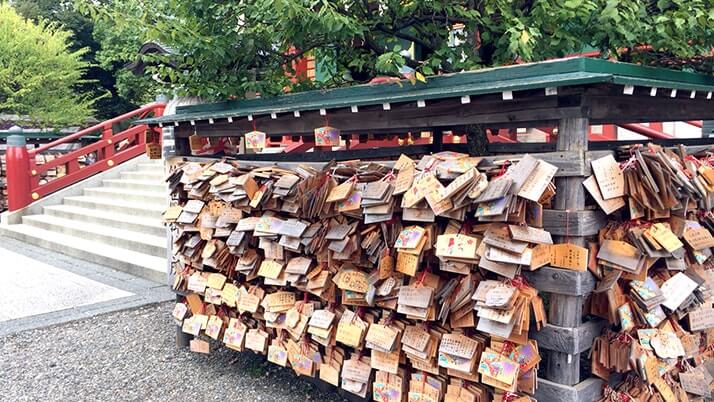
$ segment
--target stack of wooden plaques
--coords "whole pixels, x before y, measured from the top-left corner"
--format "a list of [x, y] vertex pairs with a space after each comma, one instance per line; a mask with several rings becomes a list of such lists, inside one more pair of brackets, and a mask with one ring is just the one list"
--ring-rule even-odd
[[184, 332], [193, 336], [191, 350], [207, 353], [217, 345], [264, 354], [271, 362], [291, 368], [301, 375], [319, 378], [355, 395], [383, 401], [429, 400], [484, 401], [519, 398], [529, 401], [537, 388], [538, 344], [528, 335], [547, 323], [543, 301], [520, 273], [548, 265], [587, 270], [587, 250], [571, 244], [554, 245], [550, 233], [542, 229], [543, 211], [554, 195], [556, 166], [529, 156], [479, 170], [482, 159], [445, 151], [413, 161], [405, 156], [393, 163], [355, 162], [322, 166], [260, 167], [229, 161], [181, 164], [167, 179], [175, 202], [163, 215], [171, 227], [174, 241], [174, 289], [183, 295], [173, 311]]
[[[593, 176], [587, 178], [583, 184], [596, 203], [612, 220], [599, 231], [598, 239], [588, 244], [592, 254], [588, 268], [599, 280], [589, 306], [589, 312], [609, 321], [610, 327], [592, 343], [590, 368], [593, 374], [615, 385], [606, 389], [603, 401], [630, 399], [676, 401], [699, 400], [711, 397], [714, 371], [714, 352], [710, 347], [714, 341], [714, 260], [712, 256], [714, 222], [711, 210], [714, 205], [714, 169], [709, 155], [689, 155], [683, 147], [673, 150], [650, 146], [645, 149], [633, 147], [618, 161], [610, 155], [592, 161]], [[623, 382], [614, 381], [613, 373], [629, 373]]]

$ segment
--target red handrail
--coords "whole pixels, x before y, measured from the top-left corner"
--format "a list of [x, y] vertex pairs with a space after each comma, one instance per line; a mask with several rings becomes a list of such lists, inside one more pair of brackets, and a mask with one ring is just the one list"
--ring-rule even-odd
[[[160, 102], [155, 102], [141, 107], [135, 110], [79, 131], [75, 133], [39, 147], [28, 151], [23, 140], [12, 146], [8, 142], [8, 152], [6, 158], [8, 178], [7, 182], [8, 198], [8, 207], [10, 211], [18, 210], [47, 195], [141, 155], [145, 152], [146, 140], [145, 133], [149, 130], [162, 130], [158, 128], [152, 128], [146, 125], [133, 125], [122, 131], [114, 133], [112, 125], [152, 114], [157, 117], [162, 116], [166, 105]], [[82, 138], [101, 130], [101, 139], [70, 152], [41, 165], [37, 165], [36, 160], [38, 155], [60, 145], [76, 142]], [[59, 166], [65, 166], [65, 174], [40, 185], [41, 174]], [[96, 155], [96, 162], [80, 167], [79, 159], [91, 154]], [[120, 148], [116, 148], [124, 141], [128, 141]]]
[[656, 139], [673, 139], [674, 137], [665, 133], [661, 131], [650, 128], [641, 124], [633, 123], [629, 123], [627, 124], [619, 124], [619, 126], [626, 129], [649, 138]]
[[111, 128], [114, 124], [136, 117], [142, 117], [150, 112], [160, 109], [162, 113], [158, 114], [154, 113], [157, 117], [162, 115], [165, 107], [164, 103], [155, 102], [143, 106], [133, 111], [126, 113], [90, 127], [86, 128], [75, 133], [58, 139], [54, 141], [29, 151], [31, 156], [52, 149], [52, 148], [62, 144], [73, 142], [89, 134], [91, 134], [101, 129]]

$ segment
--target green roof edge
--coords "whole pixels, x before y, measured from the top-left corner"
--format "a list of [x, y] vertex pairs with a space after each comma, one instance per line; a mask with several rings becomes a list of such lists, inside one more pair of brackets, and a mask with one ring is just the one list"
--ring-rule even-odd
[[427, 82], [413, 85], [404, 79], [400, 84], [360, 85], [287, 94], [269, 98], [247, 99], [178, 107], [177, 114], [140, 121], [147, 123], [199, 120], [244, 116], [249, 114], [264, 115], [272, 112], [280, 113], [344, 107], [381, 104], [391, 102], [395, 103], [482, 94], [543, 88], [553, 86], [581, 85], [607, 82], [619, 84], [702, 91], [714, 91], [714, 77], [707, 75], [585, 57], [572, 58], [490, 68], [446, 75], [428, 77]]

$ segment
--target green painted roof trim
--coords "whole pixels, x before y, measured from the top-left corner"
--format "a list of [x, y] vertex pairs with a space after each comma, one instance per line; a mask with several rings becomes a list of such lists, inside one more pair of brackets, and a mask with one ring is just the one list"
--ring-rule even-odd
[[158, 118], [144, 119], [139, 122], [152, 124], [190, 121], [282, 113], [370, 105], [450, 98], [465, 96], [563, 86], [609, 83], [707, 92], [714, 91], [714, 77], [706, 75], [591, 58], [573, 58], [485, 69], [447, 75], [428, 77], [427, 82], [414, 85], [404, 80], [401, 86], [397, 84], [363, 85], [281, 95], [276, 97], [234, 101], [179, 107], [176, 114]]

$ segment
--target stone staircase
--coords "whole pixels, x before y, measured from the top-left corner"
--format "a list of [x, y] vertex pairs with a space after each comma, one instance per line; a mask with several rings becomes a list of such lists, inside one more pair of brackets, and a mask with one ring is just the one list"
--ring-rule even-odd
[[132, 170], [120, 172], [120, 178], [102, 180], [102, 187], [83, 188], [83, 196], [65, 196], [62, 204], [43, 206], [43, 214], [22, 216], [22, 224], [0, 226], [0, 234], [32, 244], [158, 282], [166, 283], [167, 249], [166, 231], [160, 217], [166, 205], [166, 196], [162, 161], [151, 161], [145, 158]]

